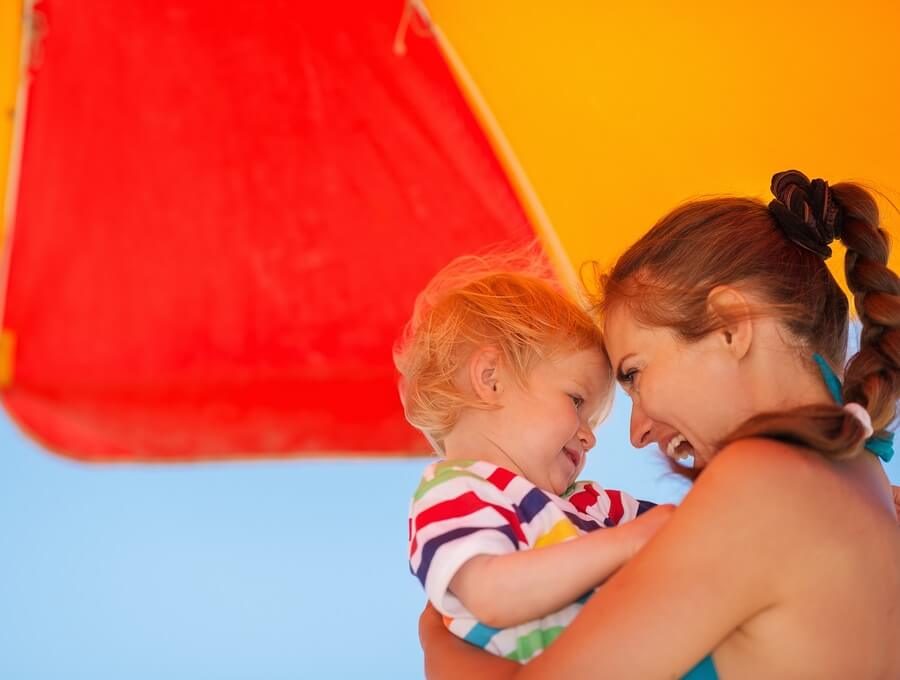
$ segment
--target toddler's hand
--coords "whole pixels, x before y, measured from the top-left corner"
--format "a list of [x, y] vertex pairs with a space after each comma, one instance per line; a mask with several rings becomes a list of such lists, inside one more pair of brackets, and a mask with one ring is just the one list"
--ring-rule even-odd
[[631, 531], [632, 545], [632, 556], [638, 552], [670, 519], [676, 506], [669, 504], [661, 504], [651, 509], [623, 526]]

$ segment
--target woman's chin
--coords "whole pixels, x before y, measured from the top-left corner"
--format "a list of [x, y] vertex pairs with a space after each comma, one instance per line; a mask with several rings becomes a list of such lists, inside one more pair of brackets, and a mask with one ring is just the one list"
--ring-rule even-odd
[[692, 458], [692, 468], [699, 470], [705, 468], [712, 458], [712, 453], [705, 451], [694, 451]]

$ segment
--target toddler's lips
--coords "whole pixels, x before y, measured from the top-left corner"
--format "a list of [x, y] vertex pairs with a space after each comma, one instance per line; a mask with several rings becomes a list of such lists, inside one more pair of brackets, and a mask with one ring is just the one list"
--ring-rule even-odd
[[581, 459], [581, 455], [578, 453], [568, 448], [563, 448], [563, 452], [569, 459], [572, 463], [575, 468], [579, 467]]

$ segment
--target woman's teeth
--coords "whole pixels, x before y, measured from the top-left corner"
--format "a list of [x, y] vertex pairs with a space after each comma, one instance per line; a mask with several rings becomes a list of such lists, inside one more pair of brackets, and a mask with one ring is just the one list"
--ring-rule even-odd
[[669, 457], [677, 461], [683, 460], [693, 455], [693, 448], [683, 435], [678, 434], [669, 441], [666, 452]]

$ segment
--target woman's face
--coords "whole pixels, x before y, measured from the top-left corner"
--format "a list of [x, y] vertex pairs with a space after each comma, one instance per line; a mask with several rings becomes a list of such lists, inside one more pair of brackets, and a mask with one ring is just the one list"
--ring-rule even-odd
[[638, 323], [627, 308], [621, 305], [613, 308], [607, 318], [604, 331], [614, 374], [633, 402], [630, 432], [632, 444], [640, 448], [656, 442], [665, 454], [676, 460], [693, 455], [695, 468], [705, 465], [716, 449], [717, 443], [751, 415], [749, 388], [741, 367], [730, 348], [730, 337], [724, 331], [711, 333], [699, 341], [689, 343], [682, 340], [670, 328], [646, 327]]

